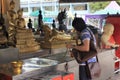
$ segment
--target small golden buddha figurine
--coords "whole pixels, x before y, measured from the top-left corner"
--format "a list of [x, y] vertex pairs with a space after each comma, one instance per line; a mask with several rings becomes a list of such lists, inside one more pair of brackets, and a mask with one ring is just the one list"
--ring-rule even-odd
[[[19, 27], [18, 26], [17, 27], [19, 28], [20, 28], [25, 28], [25, 21], [23, 17], [23, 9], [21, 7], [17, 12], [18, 17], [16, 19], [16, 25], [19, 23], [17, 22], [21, 22], [22, 20], [22, 24], [20, 25], [19, 26]], [[21, 26], [22, 26], [24, 27], [20, 27]]]

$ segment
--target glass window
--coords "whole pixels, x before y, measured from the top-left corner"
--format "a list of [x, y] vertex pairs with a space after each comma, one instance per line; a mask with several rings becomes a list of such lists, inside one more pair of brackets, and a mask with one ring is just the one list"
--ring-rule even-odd
[[23, 12], [28, 12], [28, 8], [23, 8]]
[[70, 6], [68, 5], [69, 6], [65, 5], [67, 6], [63, 5], [60, 5], [60, 10], [64, 10], [66, 7], [67, 12], [69, 10]]
[[41, 8], [37, 7], [33, 7], [32, 10], [33, 12], [39, 10]]
[[74, 10], [78, 11], [79, 10], [87, 10], [87, 4], [83, 4], [81, 5], [74, 5]]
[[54, 11], [55, 9], [55, 7], [53, 6], [44, 6], [45, 11]]

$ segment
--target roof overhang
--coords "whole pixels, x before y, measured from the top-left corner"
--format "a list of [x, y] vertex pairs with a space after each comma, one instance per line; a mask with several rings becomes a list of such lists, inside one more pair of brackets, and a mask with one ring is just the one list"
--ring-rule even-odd
[[60, 3], [70, 3], [83, 2], [94, 2], [107, 1], [113, 1], [111, 0], [59, 0]]

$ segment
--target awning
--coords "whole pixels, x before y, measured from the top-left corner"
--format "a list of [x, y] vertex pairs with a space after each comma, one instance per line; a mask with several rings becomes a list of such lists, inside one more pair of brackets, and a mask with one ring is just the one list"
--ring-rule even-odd
[[102, 1], [113, 1], [111, 0], [59, 0], [60, 3], [69, 3], [73, 2], [71, 3], [80, 2], [89, 2]]

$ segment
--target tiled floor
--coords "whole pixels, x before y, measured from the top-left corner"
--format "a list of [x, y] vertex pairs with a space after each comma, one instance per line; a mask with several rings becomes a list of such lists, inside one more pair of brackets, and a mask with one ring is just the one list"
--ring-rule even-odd
[[118, 74], [115, 76], [115, 80], [120, 80], [120, 74]]
[[116, 74], [113, 74], [115, 75], [110, 78], [112, 79], [106, 79], [109, 80], [120, 80], [120, 73]]

